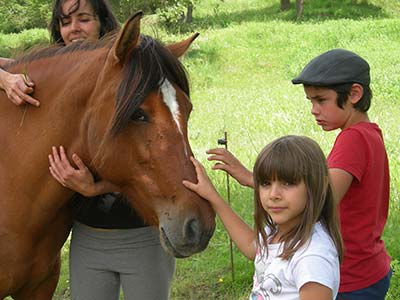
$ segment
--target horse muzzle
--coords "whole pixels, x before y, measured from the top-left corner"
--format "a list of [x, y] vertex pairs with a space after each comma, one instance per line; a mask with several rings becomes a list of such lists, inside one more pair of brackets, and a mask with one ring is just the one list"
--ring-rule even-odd
[[210, 239], [214, 233], [215, 225], [215, 220], [212, 220], [212, 224], [209, 222], [206, 223], [198, 218], [194, 217], [188, 217], [182, 220], [171, 218], [166, 214], [160, 219], [159, 226], [161, 243], [165, 251], [176, 258], [185, 258], [202, 251], [207, 247]]

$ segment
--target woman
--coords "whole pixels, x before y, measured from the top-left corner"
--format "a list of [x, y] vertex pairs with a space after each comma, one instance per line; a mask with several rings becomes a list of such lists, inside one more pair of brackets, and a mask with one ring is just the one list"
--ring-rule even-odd
[[[72, 231], [70, 247], [70, 277], [71, 299], [78, 300], [102, 299], [107, 300], [119, 299], [120, 285], [124, 291], [124, 299], [168, 299], [170, 283], [175, 269], [175, 259], [164, 252], [160, 244], [157, 230], [145, 225], [143, 221], [114, 190], [110, 183], [95, 179], [77, 155], [73, 153], [73, 160], [77, 169], [70, 164], [63, 148], [54, 148], [49, 156], [51, 173], [62, 185], [78, 192], [76, 199], [80, 206]], [[65, 45], [84, 40], [96, 40], [120, 27], [105, 0], [55, 0], [50, 28], [52, 42]], [[39, 107], [39, 102], [29, 95], [34, 91], [34, 82], [22, 74], [12, 74], [0, 70], [0, 87], [4, 89], [12, 102], [18, 105], [29, 103]]]

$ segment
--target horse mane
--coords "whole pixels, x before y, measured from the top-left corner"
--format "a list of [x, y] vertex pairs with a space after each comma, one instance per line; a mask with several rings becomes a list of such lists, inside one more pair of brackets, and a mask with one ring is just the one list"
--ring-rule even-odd
[[[132, 116], [151, 91], [157, 90], [162, 83], [166, 80], [176, 85], [190, 97], [189, 85], [187, 73], [181, 62], [162, 44], [158, 40], [146, 35], [141, 35], [139, 46], [131, 51], [129, 58], [124, 63], [122, 69], [123, 76], [117, 91], [116, 100], [116, 109], [110, 129], [110, 133], [113, 137], [122, 130], [129, 122]], [[22, 64], [45, 58], [53, 57], [73, 53], [79, 51], [92, 51], [101, 48], [111, 48], [116, 38], [116, 32], [111, 32], [97, 41], [84, 41], [70, 44], [66, 46], [58, 44], [42, 47], [37, 47], [33, 49], [4, 66], [4, 69], [8, 69], [15, 65]]]
[[130, 57], [125, 63], [123, 67], [123, 78], [117, 92], [116, 103], [116, 111], [111, 126], [110, 131], [111, 135], [115, 135], [123, 129], [129, 122], [132, 116], [150, 92], [157, 90], [166, 79], [173, 84], [175, 84], [189, 96], [190, 96], [188, 77], [185, 69], [181, 62], [164, 46], [158, 40], [146, 35], [141, 35], [141, 41], [139, 46], [132, 51]]
[[86, 40], [81, 42], [72, 43], [68, 45], [60, 44], [60, 43], [49, 45], [40, 45], [32, 48], [5, 65], [4, 68], [6, 70], [16, 65], [27, 63], [40, 59], [49, 58], [79, 51], [92, 51], [101, 48], [111, 48], [112, 44], [116, 37], [116, 32], [110, 32], [97, 41]]

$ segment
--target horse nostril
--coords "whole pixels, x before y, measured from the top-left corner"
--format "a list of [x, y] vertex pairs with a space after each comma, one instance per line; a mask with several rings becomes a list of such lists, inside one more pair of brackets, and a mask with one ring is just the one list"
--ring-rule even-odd
[[200, 222], [196, 219], [193, 218], [188, 220], [185, 224], [184, 229], [184, 238], [188, 244], [194, 245], [195, 244], [199, 244], [201, 239], [201, 226]]

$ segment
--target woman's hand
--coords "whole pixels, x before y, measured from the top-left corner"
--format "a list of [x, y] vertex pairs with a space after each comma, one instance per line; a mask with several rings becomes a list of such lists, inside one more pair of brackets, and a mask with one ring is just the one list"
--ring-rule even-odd
[[195, 168], [198, 182], [194, 183], [186, 180], [183, 181], [184, 186], [191, 190], [195, 192], [201, 197], [209, 201], [213, 206], [217, 200], [221, 200], [223, 201], [220, 197], [214, 186], [207, 175], [205, 170], [202, 164], [197, 160], [193, 157], [190, 157], [191, 160]]
[[0, 86], [6, 93], [8, 98], [16, 105], [31, 104], [37, 107], [40, 105], [40, 102], [29, 95], [29, 94], [33, 93], [34, 89], [34, 82], [27, 75], [21, 74], [12, 74], [0, 69]]
[[58, 151], [57, 147], [52, 146], [52, 152], [49, 156], [50, 167], [49, 168], [51, 174], [60, 184], [77, 192], [87, 197], [94, 196], [111, 192], [117, 191], [117, 188], [110, 183], [103, 181], [95, 182], [93, 176], [90, 171], [75, 152], [72, 156], [73, 161], [77, 167], [77, 169], [72, 166], [65, 152], [64, 147], [60, 146]]
[[253, 173], [243, 166], [243, 165], [232, 153], [227, 150], [223, 148], [216, 148], [209, 150], [205, 152], [210, 155], [208, 158], [209, 161], [218, 161], [212, 168], [214, 170], [221, 170], [225, 171], [234, 178], [242, 185], [254, 188]]

